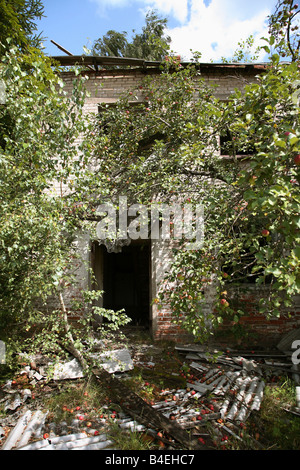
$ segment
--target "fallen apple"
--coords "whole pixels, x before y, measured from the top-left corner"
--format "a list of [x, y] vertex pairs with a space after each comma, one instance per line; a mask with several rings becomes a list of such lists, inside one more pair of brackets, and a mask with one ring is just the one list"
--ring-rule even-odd
[[265, 229], [263, 229], [261, 233], [262, 235], [266, 237], [270, 234], [269, 230]]

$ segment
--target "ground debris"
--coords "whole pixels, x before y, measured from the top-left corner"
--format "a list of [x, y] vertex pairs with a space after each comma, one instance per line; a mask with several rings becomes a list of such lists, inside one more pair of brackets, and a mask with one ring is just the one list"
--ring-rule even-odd
[[[287, 371], [292, 379], [296, 375], [291, 363], [290, 353], [275, 350], [265, 351], [220, 350], [186, 346], [176, 346], [168, 358], [174, 357], [172, 376], [177, 376], [176, 381], [170, 380], [169, 384], [170, 388], [163, 389], [159, 388], [155, 389], [155, 400], [143, 399], [125, 384], [135, 366], [145, 377], [156, 376], [162, 357], [162, 351], [157, 352], [155, 347], [143, 345], [136, 348], [136, 354], [133, 347], [117, 349], [104, 355], [102, 363], [107, 366], [94, 369], [94, 380], [109, 390], [113, 402], [119, 404], [122, 411], [115, 414], [114, 421], [122, 430], [137, 432], [152, 438], [156, 442], [160, 442], [168, 449], [207, 449], [212, 447], [215, 442], [221, 447], [227, 443], [230, 436], [243, 445], [246, 435], [253, 448], [262, 448], [261, 444], [246, 434], [244, 424], [252, 414], [256, 417], [261, 406], [266, 382], [273, 377], [279, 376]], [[106, 420], [98, 419], [88, 428], [77, 414], [71, 426], [63, 422], [56, 426], [48, 420], [46, 410], [28, 410], [28, 401], [31, 408], [35, 405], [30, 399], [31, 390], [36, 386], [50, 393], [67, 377], [49, 380], [38, 361], [34, 361], [20, 372], [20, 381], [9, 381], [1, 390], [2, 396], [1, 403], [12, 405], [7, 410], [10, 420], [9, 426], [3, 419], [1, 439], [6, 438], [2, 449], [47, 450], [66, 450], [87, 449], [91, 450], [114, 449], [115, 444], [109, 436], [109, 425]], [[296, 386], [297, 396], [297, 406], [293, 408], [287, 407], [284, 411], [300, 416], [300, 389]], [[188, 373], [182, 376], [181, 369], [183, 364]], [[13, 401], [19, 399], [19, 405], [14, 408]], [[178, 355], [185, 358], [178, 361]]]
[[109, 374], [104, 370], [99, 370], [94, 372], [96, 379], [107, 384], [110, 388], [113, 399], [118, 403], [119, 403], [123, 410], [127, 413], [139, 423], [146, 426], [165, 433], [170, 436], [175, 440], [174, 447], [176, 447], [176, 442], [181, 444], [187, 449], [194, 449], [199, 448], [198, 442], [183, 429], [176, 421], [172, 421], [162, 413], [159, 413], [155, 408], [129, 389], [126, 385], [117, 378]]

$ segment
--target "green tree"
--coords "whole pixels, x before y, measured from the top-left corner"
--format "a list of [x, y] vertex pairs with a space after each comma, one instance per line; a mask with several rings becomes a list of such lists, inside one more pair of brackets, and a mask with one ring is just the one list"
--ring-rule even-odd
[[128, 43], [127, 37], [127, 33], [125, 32], [120, 33], [113, 30], [109, 30], [105, 35], [94, 42], [92, 50], [92, 54], [94, 55], [107, 56], [122, 57], [126, 56], [126, 50]]
[[229, 61], [226, 57], [222, 57], [222, 62], [227, 63], [234, 63], [238, 62], [247, 63], [252, 63], [258, 60], [259, 54], [261, 50], [261, 46], [255, 46], [255, 40], [253, 35], [251, 35], [244, 41], [238, 41], [238, 48], [234, 52], [233, 56]]
[[96, 40], [93, 45], [92, 54], [96, 55], [105, 56], [126, 57], [139, 58], [147, 60], [162, 60], [169, 51], [170, 37], [164, 35], [167, 24], [167, 20], [165, 18], [161, 18], [153, 11], [146, 14], [146, 23], [143, 27], [141, 33], [136, 33], [132, 38], [131, 43], [127, 38], [127, 33], [125, 32], [120, 33], [112, 30], [109, 30], [103, 37]]
[[163, 60], [169, 51], [169, 45], [171, 41], [170, 37], [165, 35], [165, 31], [167, 24], [167, 19], [161, 18], [153, 11], [146, 14], [146, 24], [142, 29], [142, 33], [134, 35], [131, 43], [128, 44], [126, 52], [128, 57], [133, 57], [142, 58], [146, 60]]
[[[212, 328], [228, 318], [237, 324], [240, 317], [247, 313], [247, 306], [243, 306], [235, 297], [231, 288], [246, 283], [253, 283], [261, 289], [261, 298], [256, 308], [268, 318], [279, 316], [281, 311], [292, 307], [293, 298], [300, 291], [299, 264], [299, 202], [299, 103], [293, 98], [297, 92], [298, 68], [296, 64], [281, 66], [275, 56], [267, 73], [262, 76], [260, 83], [246, 87], [245, 94], [235, 93], [226, 108], [227, 121], [234, 143], [229, 150], [234, 158], [237, 148], [253, 148], [254, 152], [247, 164], [241, 167], [237, 174], [232, 173], [229, 185], [217, 188], [211, 195], [206, 195], [203, 200], [205, 214], [205, 239], [203, 249], [198, 252], [177, 251], [167, 286], [174, 291], [164, 290], [163, 294], [169, 298], [177, 320], [196, 336], [205, 338]], [[207, 313], [201, 305], [209, 288], [216, 288], [216, 300]]]
[[79, 87], [69, 99], [65, 96], [63, 85], [58, 76], [52, 69], [51, 62], [36, 50], [21, 56], [14, 49], [3, 57], [1, 69], [1, 80], [5, 85], [5, 103], [0, 106], [1, 134], [1, 161], [0, 168], [1, 192], [1, 255], [1, 326], [11, 321], [26, 320], [26, 316], [36, 299], [43, 300], [58, 283], [64, 266], [64, 252], [70, 241], [63, 242], [63, 229], [72, 236], [72, 223], [63, 217], [68, 211], [60, 194], [51, 190], [56, 181], [63, 183], [71, 170], [72, 159], [75, 155], [74, 141], [83, 127], [83, 120], [79, 118], [85, 95]]
[[[81, 352], [82, 338], [87, 339], [91, 337], [91, 323], [89, 315], [96, 311], [107, 320], [107, 328], [113, 329], [129, 321], [123, 312], [113, 312], [93, 307], [93, 302], [99, 293], [80, 291], [73, 301], [73, 309], [87, 312], [81, 321], [86, 335], [73, 329], [69, 323], [64, 298], [65, 290], [71, 283], [75, 288], [77, 280], [75, 273], [78, 254], [76, 250], [76, 240], [83, 226], [81, 202], [74, 188], [74, 179], [86, 172], [92, 178], [86, 169], [90, 153], [89, 143], [84, 138], [91, 125], [84, 117], [83, 108], [86, 97], [84, 79], [79, 72], [70, 94], [66, 92], [57, 67], [41, 51], [32, 48], [26, 53], [21, 54], [17, 48], [10, 48], [2, 58], [0, 70], [0, 82], [5, 85], [5, 98], [0, 106], [0, 180], [1, 184], [0, 207], [0, 337], [7, 342], [8, 350], [26, 347], [33, 351], [56, 352], [68, 350], [86, 367], [86, 362]], [[45, 315], [44, 305], [51, 295], [57, 304]], [[78, 138], [83, 139], [84, 147], [78, 146]], [[23, 339], [30, 334], [28, 343]]]
[[42, 0], [0, 0], [0, 7], [1, 14], [0, 21], [0, 53], [2, 53], [6, 38], [11, 38], [14, 45], [23, 49], [28, 46], [39, 47], [41, 42], [41, 34], [36, 35], [37, 27], [36, 21], [42, 19], [44, 12], [44, 8]]

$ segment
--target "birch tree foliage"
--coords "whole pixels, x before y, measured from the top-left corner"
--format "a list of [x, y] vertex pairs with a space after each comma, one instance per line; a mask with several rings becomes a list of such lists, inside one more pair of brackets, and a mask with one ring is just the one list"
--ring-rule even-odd
[[69, 207], [61, 190], [67, 179], [72, 177], [77, 166], [75, 141], [79, 134], [85, 130], [85, 124], [81, 116], [85, 95], [82, 81], [78, 81], [71, 96], [66, 95], [63, 85], [50, 60], [37, 50], [32, 50], [25, 54], [21, 54], [15, 49], [11, 47], [3, 57], [0, 69], [0, 81], [5, 90], [4, 101], [0, 106], [0, 179], [1, 183], [0, 226], [0, 260], [1, 305], [0, 316], [2, 328], [11, 323], [24, 324], [37, 301], [41, 304], [58, 287], [66, 268], [67, 252], [73, 238], [76, 224], [69, 216]]
[[[0, 108], [0, 178], [1, 188], [0, 201], [0, 336], [7, 344], [7, 352], [22, 350], [59, 354], [69, 350], [86, 368], [86, 363], [81, 352], [83, 345], [82, 339], [91, 338], [91, 319], [94, 311], [93, 302], [102, 292], [86, 292], [80, 289], [76, 275], [77, 265], [81, 260], [77, 248], [78, 235], [85, 229], [81, 214], [88, 202], [83, 196], [79, 175], [85, 175], [84, 184], [93, 182], [93, 176], [89, 171], [92, 147], [89, 140], [91, 122], [84, 117], [83, 108], [87, 96], [84, 71], [76, 68], [72, 91], [66, 92], [59, 74], [60, 69], [39, 50], [29, 48], [25, 54], [10, 46], [9, 41], [0, 66], [0, 81], [3, 90]], [[67, 307], [64, 301], [66, 290], [71, 286], [77, 292], [68, 308], [77, 313], [84, 313], [81, 332], [69, 324]], [[112, 330], [130, 321], [124, 313], [101, 309], [97, 312], [107, 320], [107, 330]]]

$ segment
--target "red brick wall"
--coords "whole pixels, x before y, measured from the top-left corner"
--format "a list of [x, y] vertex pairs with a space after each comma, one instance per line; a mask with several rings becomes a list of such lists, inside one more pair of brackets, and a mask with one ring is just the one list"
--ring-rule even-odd
[[[223, 324], [216, 333], [217, 338], [223, 335], [229, 335], [237, 326], [241, 327], [241, 338], [250, 333], [249, 342], [257, 343], [262, 347], [275, 345], [282, 335], [294, 328], [300, 328], [300, 297], [295, 299], [293, 309], [283, 309], [280, 317], [272, 317], [268, 320], [265, 315], [258, 313], [258, 301], [264, 294], [264, 290], [251, 285], [247, 286], [243, 286], [243, 292], [238, 288], [234, 289], [234, 300], [230, 300], [230, 306], [239, 309], [243, 309], [247, 313], [239, 319], [238, 324], [233, 322], [232, 317], [225, 319]], [[154, 332], [154, 340], [170, 340], [180, 343], [184, 342], [188, 343], [193, 341], [192, 336], [183, 330], [177, 325], [172, 322], [172, 314], [170, 308], [166, 306], [160, 309], [154, 305], [154, 315], [156, 318], [156, 328]]]

